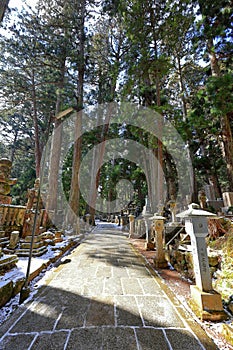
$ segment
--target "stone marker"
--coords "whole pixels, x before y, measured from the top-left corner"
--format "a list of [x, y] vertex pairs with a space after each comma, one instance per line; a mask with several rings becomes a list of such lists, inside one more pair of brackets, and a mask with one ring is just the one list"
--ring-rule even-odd
[[129, 237], [132, 237], [134, 235], [135, 231], [135, 216], [132, 214], [130, 214], [129, 217], [129, 222], [130, 226], [129, 233]]
[[216, 215], [201, 209], [199, 209], [199, 205], [193, 203], [189, 205], [189, 209], [177, 215], [177, 217], [185, 219], [185, 226], [186, 232], [190, 235], [193, 255], [194, 269], [196, 285], [190, 286], [192, 299], [190, 305], [197, 314], [202, 320], [221, 320], [226, 318], [226, 315], [223, 309], [221, 295], [214, 290], [213, 291], [212, 282], [209, 266], [207, 251], [206, 241], [205, 239], [208, 234], [208, 218], [216, 217]]
[[8, 248], [13, 250], [17, 247], [19, 240], [19, 231], [12, 231], [11, 235], [10, 236], [10, 241], [9, 246]]
[[154, 228], [156, 232], [156, 256], [154, 259], [155, 266], [158, 268], [166, 268], [167, 266], [167, 262], [165, 258], [164, 243], [163, 237], [164, 227], [164, 221], [166, 218], [162, 216], [161, 216], [156, 213], [153, 217], [150, 218], [150, 220], [153, 220], [154, 224]]

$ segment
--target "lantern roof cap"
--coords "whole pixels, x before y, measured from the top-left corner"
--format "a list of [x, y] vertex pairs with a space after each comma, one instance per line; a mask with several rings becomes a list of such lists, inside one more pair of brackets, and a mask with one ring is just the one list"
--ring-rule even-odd
[[217, 215], [211, 212], [202, 209], [201, 210], [199, 205], [195, 203], [190, 203], [192, 204], [188, 205], [188, 209], [176, 215], [176, 217], [180, 218], [193, 217], [210, 217], [212, 218], [216, 217], [217, 219]]

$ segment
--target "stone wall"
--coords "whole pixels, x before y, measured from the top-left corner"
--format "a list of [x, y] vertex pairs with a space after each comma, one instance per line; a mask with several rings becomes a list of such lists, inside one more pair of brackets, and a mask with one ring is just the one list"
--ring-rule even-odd
[[[173, 268], [179, 272], [184, 277], [193, 281], [195, 280], [194, 276], [193, 262], [193, 258], [191, 249], [186, 250], [176, 249], [172, 246], [169, 246], [168, 250], [166, 252], [166, 257], [167, 261], [171, 264]], [[218, 253], [210, 252], [209, 251], [208, 255], [210, 270], [212, 274], [212, 275], [220, 268], [221, 264], [221, 257]]]

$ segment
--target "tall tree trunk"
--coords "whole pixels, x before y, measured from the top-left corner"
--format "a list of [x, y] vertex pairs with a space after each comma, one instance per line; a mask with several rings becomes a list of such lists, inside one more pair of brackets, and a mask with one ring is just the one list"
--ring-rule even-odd
[[6, 10], [9, 2], [9, 0], [1, 0], [0, 7], [0, 22], [2, 21]]
[[68, 223], [75, 226], [75, 230], [78, 234], [79, 230], [79, 214], [80, 198], [79, 177], [79, 173], [81, 162], [81, 153], [82, 139], [81, 135], [82, 129], [82, 116], [83, 102], [84, 82], [85, 64], [84, 60], [85, 46], [85, 17], [86, 1], [82, 0], [80, 3], [80, 19], [81, 17], [80, 32], [79, 48], [78, 59], [78, 68], [77, 91], [77, 113], [75, 129], [75, 139], [73, 156], [72, 169], [72, 174], [70, 194], [69, 203], [72, 209], [74, 214], [72, 218], [67, 219], [72, 221]]
[[[224, 115], [220, 117], [221, 128], [222, 132], [222, 139], [223, 145], [222, 150], [223, 156], [226, 162], [227, 168], [227, 173], [229, 185], [230, 192], [233, 188], [233, 139], [230, 121], [230, 113], [228, 114], [224, 114]], [[209, 37], [207, 44], [207, 45], [210, 61], [211, 70], [212, 76], [220, 77], [221, 74], [218, 59], [215, 53], [213, 39]]]
[[34, 132], [35, 152], [35, 158], [36, 172], [36, 176], [39, 177], [40, 175], [40, 169], [41, 153], [39, 137], [39, 128], [38, 124], [37, 107], [37, 100], [35, 82], [35, 72], [33, 68], [32, 73], [31, 79], [32, 83], [32, 96], [33, 116]]
[[17, 147], [16, 148], [16, 143], [18, 139], [18, 131], [15, 132], [15, 133], [13, 142], [11, 150], [11, 155], [10, 159], [13, 165], [14, 161], [16, 149]]
[[[54, 215], [56, 215], [58, 197], [57, 199], [58, 191], [58, 186], [59, 166], [61, 153], [62, 133], [62, 126], [61, 119], [57, 119], [55, 115], [54, 129], [52, 137], [51, 150], [50, 158], [49, 173], [48, 185], [49, 187], [48, 191], [47, 208], [48, 211], [54, 211]], [[60, 75], [60, 81], [58, 85], [59, 90], [63, 89], [64, 85], [65, 69], [65, 64], [66, 58], [65, 56], [61, 65]], [[57, 95], [56, 107], [55, 114], [57, 115], [61, 111], [62, 99], [60, 91]]]
[[[158, 133], [157, 148], [158, 146], [157, 152], [158, 160], [157, 179], [157, 183], [158, 203], [159, 205], [158, 209], [165, 204], [164, 201], [164, 188], [163, 183], [164, 185], [163, 174], [163, 145], [162, 141], [163, 135], [163, 118], [162, 114], [158, 121]], [[158, 19], [155, 18], [155, 13], [154, 8], [150, 5], [150, 23], [152, 31], [153, 41], [154, 58], [156, 66], [155, 73], [156, 98], [156, 103], [159, 108], [161, 105], [161, 97], [160, 84], [161, 74], [159, 70], [158, 63], [159, 52], [158, 47], [158, 33], [156, 27]], [[157, 2], [156, 6], [159, 14], [160, 6]]]
[[231, 127], [230, 122], [230, 117], [227, 113], [226, 115], [222, 116], [221, 121], [222, 130], [223, 146], [223, 155], [225, 159], [227, 166], [227, 173], [229, 185], [229, 191], [233, 191], [233, 140]]
[[[179, 56], [177, 56], [178, 70], [179, 77], [179, 81], [181, 96], [182, 109], [183, 117], [183, 121], [187, 121], [187, 104], [185, 96], [186, 92], [183, 78], [183, 74], [182, 70], [181, 61]], [[194, 170], [195, 169], [191, 169], [190, 180], [190, 201], [193, 202], [198, 202], [198, 195], [197, 182]], [[191, 152], [190, 151], [190, 142], [188, 141], [186, 142], [187, 146], [187, 150], [189, 158], [190, 159], [192, 164], [194, 163], [193, 160], [193, 156]]]
[[[102, 164], [105, 152], [106, 142], [106, 137], [109, 130], [110, 120], [112, 112], [112, 109], [110, 104], [105, 120], [105, 123], [104, 123], [100, 140], [101, 143], [99, 152], [94, 152], [94, 156], [95, 158], [93, 164], [94, 164], [94, 168], [92, 170], [93, 175], [92, 176], [92, 183], [90, 188], [89, 205], [89, 213], [91, 216], [90, 221], [93, 226], [95, 223], [95, 210], [97, 197], [97, 193], [100, 180], [100, 174], [101, 176], [100, 168]], [[98, 171], [96, 170], [99, 169]], [[96, 176], [94, 175], [97, 174]]]
[[[222, 143], [223, 141], [222, 153], [227, 165], [227, 173], [229, 185], [230, 192], [233, 188], [233, 140], [231, 128], [230, 123], [230, 115], [225, 113], [220, 119], [221, 128], [222, 132]], [[219, 77], [221, 74], [221, 72], [217, 56], [215, 51], [214, 42], [214, 38], [209, 30], [206, 37], [207, 46], [210, 62], [211, 72], [212, 76]], [[206, 16], [202, 2], [199, 0], [199, 4], [200, 8], [204, 21], [204, 25], [208, 30], [211, 25], [211, 19]]]

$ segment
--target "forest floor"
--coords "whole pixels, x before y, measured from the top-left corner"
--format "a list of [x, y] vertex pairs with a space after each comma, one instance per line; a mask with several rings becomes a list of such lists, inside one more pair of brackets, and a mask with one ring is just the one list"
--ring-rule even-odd
[[228, 311], [229, 319], [226, 321], [220, 322], [200, 321], [192, 311], [189, 306], [187, 302], [190, 297], [190, 285], [195, 283], [191, 281], [186, 279], [179, 273], [171, 267], [164, 269], [156, 269], [154, 263], [155, 251], [147, 251], [145, 248], [145, 239], [137, 239], [131, 238], [130, 241], [131, 243], [142, 256], [143, 256], [153, 269], [161, 278], [175, 295], [183, 305], [188, 312], [191, 313], [193, 318], [197, 321], [210, 337], [216, 344], [220, 350], [233, 350], [233, 346], [227, 343], [225, 339], [221, 333], [222, 331], [222, 325], [225, 323], [232, 324], [233, 320], [233, 316]]

